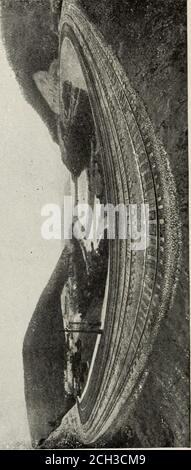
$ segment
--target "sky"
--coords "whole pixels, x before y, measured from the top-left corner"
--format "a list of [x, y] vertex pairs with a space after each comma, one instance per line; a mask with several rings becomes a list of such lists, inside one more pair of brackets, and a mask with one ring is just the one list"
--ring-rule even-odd
[[46, 241], [41, 238], [41, 227], [43, 220], [41, 216], [41, 210], [43, 205], [51, 203], [62, 205], [65, 185], [69, 174], [62, 164], [58, 147], [52, 140], [46, 127], [32, 107], [25, 101], [11, 69], [7, 61], [2, 42], [0, 37], [0, 136], [1, 141], [0, 152], [0, 261], [1, 272], [0, 293], [0, 430], [0, 448], [25, 448], [29, 446], [29, 433], [25, 408], [22, 357], [22, 345], [25, 332], [39, 297], [54, 268], [61, 251], [61, 241]]

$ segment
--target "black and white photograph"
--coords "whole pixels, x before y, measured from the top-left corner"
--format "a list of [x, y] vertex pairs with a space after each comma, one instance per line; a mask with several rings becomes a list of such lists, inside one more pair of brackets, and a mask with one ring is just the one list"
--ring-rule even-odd
[[188, 12], [191, 2], [184, 0], [0, 0], [0, 194], [1, 208], [0, 241], [1, 278], [0, 291], [0, 450], [16, 450], [55, 451], [46, 463], [56, 463], [56, 451], [92, 449], [190, 449], [190, 341], [189, 282], [189, 171], [188, 148]]

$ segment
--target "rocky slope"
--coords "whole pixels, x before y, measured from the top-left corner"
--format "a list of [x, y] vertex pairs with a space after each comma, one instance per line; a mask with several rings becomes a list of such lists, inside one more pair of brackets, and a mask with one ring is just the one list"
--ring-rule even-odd
[[[176, 182], [180, 212], [180, 221], [183, 231], [184, 237], [182, 259], [179, 268], [180, 279], [173, 307], [167, 313], [162, 323], [159, 335], [149, 362], [149, 375], [137, 407], [131, 417], [131, 429], [135, 439], [140, 441], [143, 446], [184, 446], [189, 444], [189, 334], [188, 291], [188, 165], [187, 128], [187, 89], [186, 4], [185, 0], [171, 1], [159, 1], [147, 0], [143, 2], [133, 1], [112, 1], [109, 5], [103, 0], [93, 2], [86, 0], [78, 0], [81, 6], [91, 20], [97, 27], [114, 50], [126, 72], [131, 83], [145, 104], [155, 130], [156, 134], [163, 144], [168, 154], [170, 163]], [[124, 434], [120, 442], [128, 445]]]

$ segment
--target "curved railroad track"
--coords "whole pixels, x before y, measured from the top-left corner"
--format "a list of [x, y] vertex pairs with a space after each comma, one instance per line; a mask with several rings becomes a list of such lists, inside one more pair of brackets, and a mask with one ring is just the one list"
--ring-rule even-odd
[[167, 313], [173, 295], [175, 274], [180, 253], [181, 237], [179, 228], [175, 186], [165, 151], [157, 139], [143, 103], [133, 89], [122, 67], [110, 48], [86, 17], [73, 3], [64, 3], [60, 24], [60, 51], [65, 36], [71, 40], [78, 55], [87, 84], [96, 128], [102, 151], [102, 158], [107, 196], [107, 201], [113, 204], [149, 204], [149, 246], [140, 251], [133, 251], [130, 239], [110, 241], [108, 278], [102, 314], [104, 333], [97, 341], [86, 387], [82, 396], [74, 407], [64, 418], [60, 427], [48, 438], [52, 445], [61, 444], [67, 429], [85, 444], [95, 443], [101, 436], [106, 437], [123, 422], [127, 423], [129, 415], [143, 386], [147, 373], [147, 360], [159, 328], [162, 317]]

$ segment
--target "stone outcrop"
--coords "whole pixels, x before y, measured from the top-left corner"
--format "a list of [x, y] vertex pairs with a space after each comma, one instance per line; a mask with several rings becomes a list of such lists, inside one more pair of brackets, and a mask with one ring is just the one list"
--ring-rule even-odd
[[33, 76], [33, 78], [35, 82], [38, 89], [48, 104], [50, 108], [55, 114], [59, 115], [59, 88], [58, 65], [58, 61], [56, 58], [51, 64], [49, 69], [47, 73], [47, 71], [42, 71], [36, 72]]

